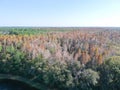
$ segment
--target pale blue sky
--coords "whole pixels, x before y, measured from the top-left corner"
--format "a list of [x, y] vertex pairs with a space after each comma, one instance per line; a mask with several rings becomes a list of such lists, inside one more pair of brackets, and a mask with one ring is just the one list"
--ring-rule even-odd
[[0, 26], [54, 26], [52, 27], [57, 26], [120, 26], [120, 0], [0, 0]]

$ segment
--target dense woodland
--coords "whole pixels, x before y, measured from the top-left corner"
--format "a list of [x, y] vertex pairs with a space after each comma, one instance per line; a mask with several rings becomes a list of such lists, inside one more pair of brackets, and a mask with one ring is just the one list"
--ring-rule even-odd
[[[29, 28], [11, 28], [7, 27], [9, 28], [0, 28], [0, 74], [8, 74], [18, 76], [20, 76], [28, 79], [39, 86], [39, 85], [43, 85], [49, 89], [54, 90], [120, 90], [120, 28], [33, 28], [35, 27]], [[47, 90], [44, 88], [39, 88], [39, 89], [43, 90]]]

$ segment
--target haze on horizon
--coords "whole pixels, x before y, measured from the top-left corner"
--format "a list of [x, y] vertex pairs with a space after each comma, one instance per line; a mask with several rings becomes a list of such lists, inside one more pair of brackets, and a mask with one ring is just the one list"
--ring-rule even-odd
[[59, 27], [66, 26], [72, 27], [79, 26], [84, 27], [88, 26], [92, 26], [97, 27], [95, 26], [101, 27], [99, 26], [110, 27], [119, 27], [120, 25], [120, 0], [0, 0], [0, 26], [45, 26], [54, 27], [61, 26]]

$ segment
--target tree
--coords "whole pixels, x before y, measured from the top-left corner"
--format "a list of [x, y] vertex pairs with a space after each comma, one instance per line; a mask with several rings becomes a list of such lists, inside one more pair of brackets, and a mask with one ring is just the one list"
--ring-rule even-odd
[[101, 86], [101, 90], [120, 90], [120, 56], [114, 56], [112, 57], [107, 60], [100, 66], [99, 71], [100, 69], [100, 75], [101, 73], [100, 77], [101, 76], [100, 80]]
[[91, 69], [86, 69], [78, 75], [78, 82], [77, 80], [78, 83], [77, 88], [78, 86], [79, 90], [93, 90], [96, 86], [98, 82], [99, 78], [99, 76], [98, 72], [94, 71]]

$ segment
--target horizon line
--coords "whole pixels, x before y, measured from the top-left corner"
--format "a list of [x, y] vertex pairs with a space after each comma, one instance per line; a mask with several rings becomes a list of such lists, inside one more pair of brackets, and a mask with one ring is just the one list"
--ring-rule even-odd
[[98, 27], [99, 28], [101, 27], [108, 28], [106, 27], [110, 28], [114, 28], [112, 27], [119, 28], [120, 26], [34, 26], [30, 25], [32, 26], [27, 25], [29, 26], [25, 26], [23, 25], [19, 26], [15, 25], [17, 26], [0, 26], [0, 28], [3, 27], [34, 27], [47, 28], [58, 28], [56, 27], [60, 28], [64, 27], [62, 28], [76, 28], [74, 27], [78, 28], [76, 27], [81, 28], [86, 28], [84, 27], [89, 28], [90, 27], [91, 28]]

